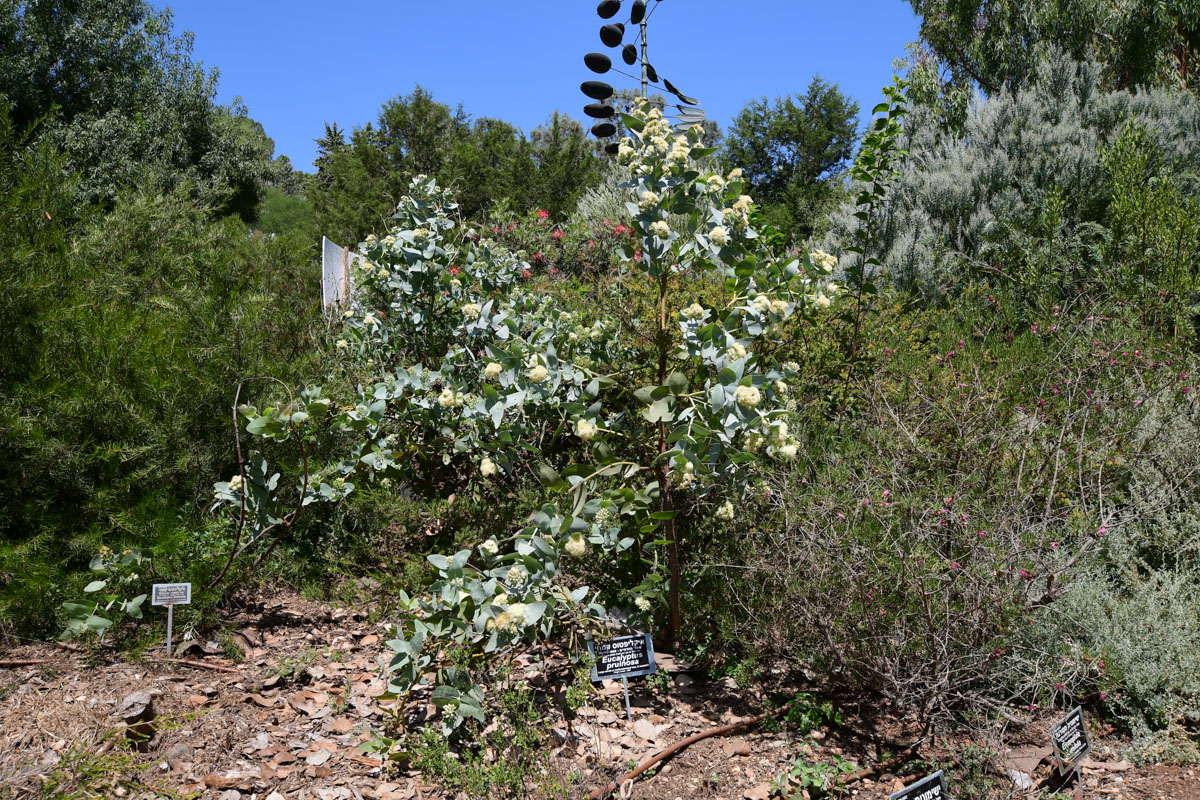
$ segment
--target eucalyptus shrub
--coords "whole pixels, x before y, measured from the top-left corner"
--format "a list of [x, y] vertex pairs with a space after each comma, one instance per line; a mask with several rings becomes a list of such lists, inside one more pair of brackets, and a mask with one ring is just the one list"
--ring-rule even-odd
[[[678, 511], [681, 499], [727, 520], [745, 494], [762, 491], [756, 464], [796, 457], [798, 444], [789, 427], [788, 381], [798, 370], [769, 356], [791, 325], [829, 304], [826, 283], [835, 260], [820, 253], [787, 260], [765, 250], [750, 222], [753, 203], [737, 170], [725, 175], [700, 170], [695, 160], [709, 154], [696, 130], [675, 139], [658, 109], [640, 108], [623, 120], [630, 134], [621, 143], [618, 158], [630, 171], [628, 211], [635, 241], [620, 251], [622, 280], [644, 282], [659, 301], [648, 332], [639, 333], [653, 346], [652, 383], [638, 387], [623, 377], [635, 370], [629, 325], [612, 307], [573, 313], [520, 283], [530, 265], [491, 239], [463, 232], [453, 219], [453, 199], [430, 179], [416, 178], [395, 216], [395, 230], [365, 242], [358, 304], [346, 312], [340, 349], [375, 375], [360, 386], [358, 400], [332, 416], [330, 426], [354, 441], [344, 458], [302, 478], [304, 499], [333, 500], [365, 482], [440, 487], [448, 473], [470, 469], [488, 485], [532, 474], [548, 489], [547, 500], [507, 540], [489, 539], [473, 550], [428, 557], [435, 578], [425, 591], [405, 598], [392, 647], [391, 694], [405, 699], [427, 671], [437, 675], [433, 697], [448, 735], [485, 712], [479, 662], [567, 629], [573, 634], [616, 619], [645, 626], [665, 596], [670, 598], [672, 631], [678, 631]], [[571, 561], [589, 556], [623, 560], [623, 594], [605, 598], [572, 577]], [[725, 304], [667, 306], [669, 281], [684, 274], [710, 275], [724, 286]], [[265, 412], [244, 408], [250, 432], [309, 425], [317, 417], [305, 409], [282, 407]], [[230, 506], [241, 500], [226, 484], [218, 484], [218, 501]], [[605, 607], [622, 597], [634, 600], [628, 616]], [[258, 475], [249, 483], [277, 492]]]

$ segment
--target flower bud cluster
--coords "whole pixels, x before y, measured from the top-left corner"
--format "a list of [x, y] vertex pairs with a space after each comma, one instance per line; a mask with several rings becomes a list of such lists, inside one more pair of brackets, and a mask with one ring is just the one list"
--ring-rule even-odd
[[576, 423], [575, 428], [575, 432], [578, 437], [585, 442], [591, 441], [595, 436], [598, 431], [598, 427], [594, 424], [585, 419], [581, 418]]
[[762, 397], [760, 390], [752, 386], [740, 386], [736, 389], [735, 396], [736, 400], [739, 405], [745, 408], [751, 409], [756, 407], [760, 404]]
[[838, 263], [837, 257], [818, 249], [808, 254], [813, 265], [830, 274], [836, 267]]
[[565, 546], [565, 551], [570, 555], [577, 558], [581, 557], [588, 551], [588, 544], [581, 534], [573, 534], [568, 540]]
[[675, 473], [675, 480], [676, 484], [679, 489], [685, 489], [692, 485], [695, 481], [695, 466], [690, 460], [680, 459], [683, 463]]
[[645, 126], [638, 137], [625, 137], [618, 145], [617, 161], [621, 164], [630, 166], [635, 174], [647, 174], [651, 171], [648, 162], [665, 158], [672, 164], [685, 165], [690, 155], [690, 148], [685, 137], [681, 137], [672, 143], [670, 139], [672, 131], [669, 122], [664, 118], [660, 109], [644, 105], [633, 110], [631, 115], [645, 122]]
[[443, 408], [457, 408], [462, 407], [465, 403], [465, 395], [460, 391], [456, 391], [449, 388], [444, 388], [440, 393], [437, 401], [439, 406]]
[[724, 221], [735, 231], [739, 232], [743, 231], [749, 227], [749, 213], [752, 206], [753, 202], [751, 197], [743, 194], [729, 207], [724, 210]]

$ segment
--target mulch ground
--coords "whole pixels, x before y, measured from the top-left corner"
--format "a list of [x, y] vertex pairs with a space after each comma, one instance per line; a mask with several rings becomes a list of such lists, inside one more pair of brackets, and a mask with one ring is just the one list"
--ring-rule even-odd
[[[139, 783], [168, 792], [216, 800], [427, 800], [456, 797], [412, 770], [385, 770], [378, 757], [363, 749], [395, 715], [385, 695], [386, 628], [368, 623], [364, 614], [287, 596], [243, 609], [230, 620], [245, 658], [228, 661], [214, 643], [190, 642], [175, 656], [204, 666], [165, 662], [159, 653], [141, 661], [103, 660], [41, 644], [22, 645], [0, 653], [0, 662], [38, 661], [26, 666], [0, 667], [0, 798], [40, 798], [46, 777], [75, 769], [81, 756], [123, 747], [121, 709], [133, 692], [147, 692], [155, 713], [153, 737], [135, 757]], [[605, 681], [570, 723], [548, 705], [552, 771], [571, 780], [571, 797], [581, 797], [625, 773], [631, 765], [692, 734], [762, 713], [765, 698], [741, 689], [729, 678], [714, 680], [662, 653], [658, 665], [672, 677], [670, 693], [650, 693], [640, 680], [631, 684], [634, 720], [626, 720], [620, 683]], [[894, 719], [865, 719], [852, 712], [855, 704], [840, 704], [846, 717], [842, 726], [804, 736], [787, 729], [755, 729], [697, 743], [622, 789], [625, 798], [767, 800], [782, 783], [798, 757], [811, 764], [843, 759], [859, 768], [873, 765], [883, 750], [881, 742], [903, 744], [912, 733]], [[1083, 763], [1084, 798], [1200, 800], [1200, 770], [1190, 766], [1132, 765], [1117, 758], [1121, 740], [1097, 735], [1093, 756]], [[993, 798], [1032, 798], [1053, 785], [1052, 769], [1040, 744], [1051, 720], [1038, 720], [1014, 738], [1005, 763], [1028, 772], [1035, 787], [1019, 790], [1007, 775], [996, 775]], [[912, 776], [900, 765], [895, 772], [877, 772], [847, 787], [850, 796], [863, 800], [884, 800]], [[553, 695], [554, 654], [525, 653], [514, 659], [515, 676]], [[406, 710], [408, 720], [433, 717], [434, 707], [419, 694]], [[115, 785], [101, 796], [138, 797], [148, 793]], [[941, 744], [920, 753], [932, 762], [948, 752]]]

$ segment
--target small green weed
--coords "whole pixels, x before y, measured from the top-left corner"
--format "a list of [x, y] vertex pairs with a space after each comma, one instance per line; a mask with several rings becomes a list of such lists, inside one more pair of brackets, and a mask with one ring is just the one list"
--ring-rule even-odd
[[310, 648], [297, 656], [286, 656], [282, 658], [274, 665], [266, 669], [264, 673], [265, 677], [277, 677], [282, 684], [303, 684], [306, 680], [306, 669], [316, 658], [319, 654], [318, 649]]
[[797, 759], [786, 775], [776, 779], [772, 785], [772, 790], [777, 796], [790, 799], [804, 797], [818, 798], [833, 794], [844, 793], [844, 787], [836, 781], [842, 775], [852, 773], [856, 769], [855, 765], [835, 755], [833, 762], [810, 764], [802, 759]]
[[829, 701], [819, 705], [809, 693], [799, 693], [789, 704], [788, 710], [785, 715], [786, 722], [795, 727], [803, 734], [807, 734], [816, 729], [829, 725], [841, 724], [841, 714]]
[[592, 689], [591, 678], [591, 671], [594, 664], [594, 658], [590, 653], [585, 653], [578, 663], [572, 668], [572, 680], [566, 687], [565, 694], [564, 711], [568, 714], [572, 714], [586, 703]]
[[955, 748], [953, 766], [945, 765], [947, 776], [965, 797], [988, 797], [997, 782], [992, 776], [993, 766], [998, 756], [996, 752], [980, 745], [966, 743]]
[[[40, 776], [39, 797], [45, 800], [89, 800], [96, 797], [134, 796], [148, 798], [180, 798], [179, 794], [154, 783], [148, 777], [152, 764], [140, 763], [135, 755], [127, 750], [124, 738], [120, 737], [109, 752], [99, 752], [98, 746], [75, 742], [64, 751], [60, 760], [49, 773]], [[0, 796], [5, 792], [0, 786]]]
[[[428, 725], [408, 740], [413, 766], [451, 792], [460, 791], [471, 797], [523, 798], [532, 797], [548, 800], [567, 797], [568, 786], [572, 783], [570, 776], [555, 776], [548, 767], [544, 715], [536, 705], [532, 691], [526, 686], [510, 686], [497, 692], [488, 710], [488, 717], [501, 722], [497, 728], [454, 753], [439, 724]], [[507, 668], [501, 668], [495, 676], [497, 685], [506, 685], [509, 677]]]
[[660, 670], [652, 674], [646, 676], [646, 685], [657, 695], [666, 696], [670, 694], [671, 682], [669, 674], [664, 670]]

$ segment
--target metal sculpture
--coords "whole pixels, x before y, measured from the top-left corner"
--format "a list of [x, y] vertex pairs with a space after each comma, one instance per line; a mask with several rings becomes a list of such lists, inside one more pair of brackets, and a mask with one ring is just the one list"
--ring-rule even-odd
[[[605, 74], [611, 71], [640, 81], [640, 97], [648, 101], [650, 86], [660, 84], [660, 77], [647, 58], [647, 37], [648, 21], [662, 0], [654, 0], [654, 6], [648, 9], [649, 0], [633, 0], [628, 19], [629, 24], [638, 26], [639, 34], [634, 43], [623, 43], [626, 29], [625, 22], [611, 22], [600, 27], [600, 40], [608, 48], [620, 47], [622, 61], [628, 66], [641, 65], [640, 77], [614, 67], [612, 58], [603, 53], [594, 52], [584, 55], [585, 66], [594, 73]], [[610, 84], [594, 80], [581, 83], [581, 90], [587, 97], [601, 102], [587, 104], [583, 109], [586, 115], [599, 121], [590, 129], [600, 139], [613, 137], [618, 131], [617, 125], [607, 120], [616, 116], [616, 109], [610, 104], [615, 91]], [[703, 125], [706, 119], [705, 111], [697, 106], [700, 101], [684, 94], [668, 80], [661, 79], [662, 87], [677, 98], [683, 105], [673, 105], [679, 112], [666, 115], [675, 119], [675, 131], [681, 132], [695, 125]], [[601, 0], [596, 8], [600, 19], [609, 20], [621, 12], [622, 0]], [[604, 146], [605, 153], [616, 154], [619, 145], [613, 140]], [[664, 114], [668, 110], [664, 103]]]

